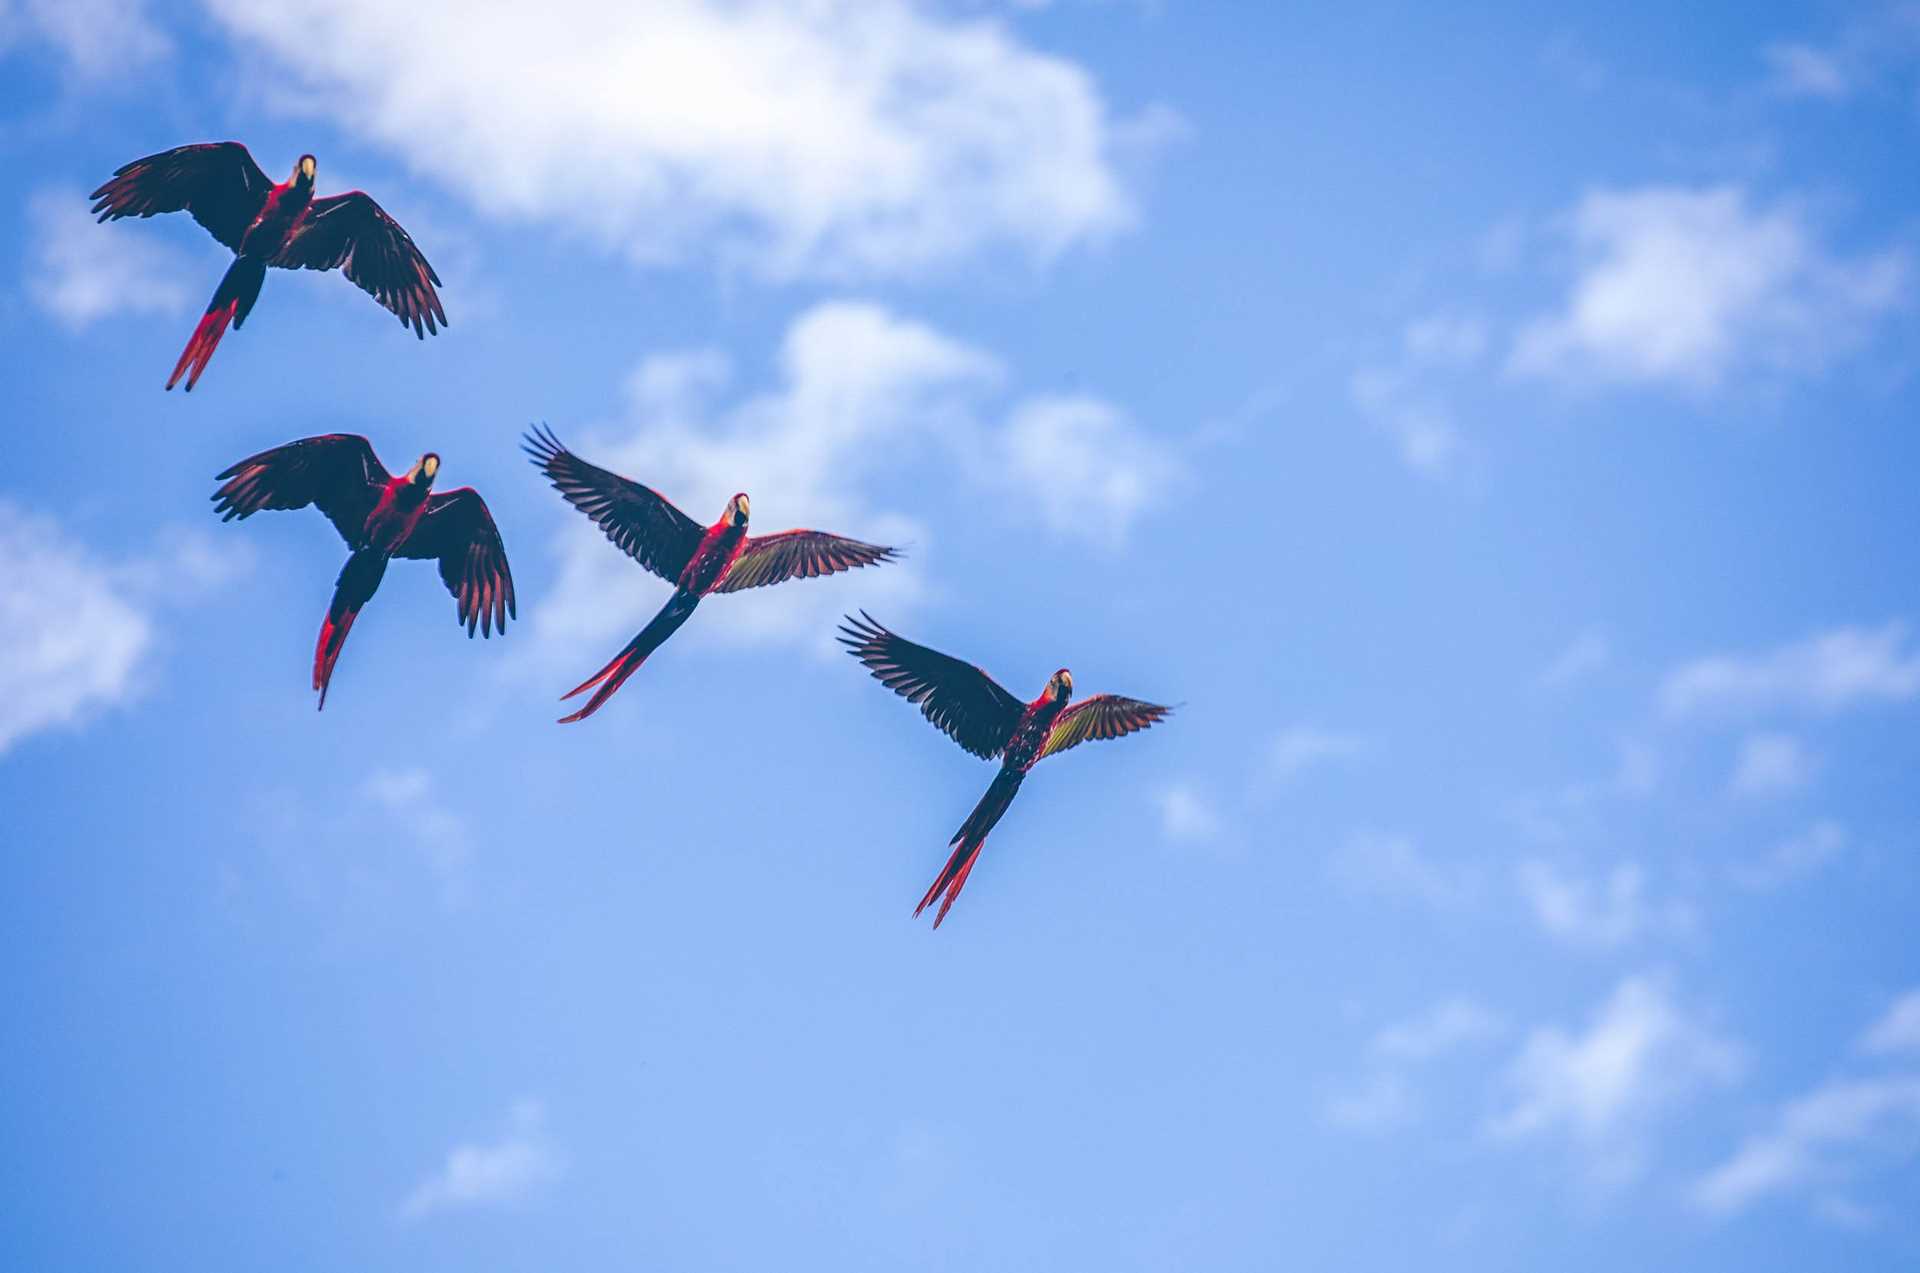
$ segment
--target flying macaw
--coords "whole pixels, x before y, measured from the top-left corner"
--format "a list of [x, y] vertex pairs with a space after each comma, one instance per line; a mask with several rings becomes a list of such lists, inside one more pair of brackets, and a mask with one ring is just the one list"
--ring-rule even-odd
[[559, 721], [568, 724], [592, 715], [692, 613], [704, 596], [808, 578], [895, 560], [899, 551], [819, 531], [799, 529], [748, 537], [749, 499], [741, 492], [728, 500], [717, 522], [704, 528], [652, 489], [584, 461], [561, 444], [551, 430], [528, 432], [525, 448], [534, 463], [568, 502], [592, 519], [613, 542], [646, 569], [674, 584], [674, 591], [662, 609], [626, 647], [592, 677], [562, 696], [564, 701], [593, 688], [594, 692], [584, 707]]
[[376, 592], [392, 557], [438, 561], [440, 577], [457, 602], [458, 621], [485, 638], [516, 614], [514, 587], [501, 538], [483, 498], [470, 486], [435, 495], [430, 492], [440, 464], [438, 454], [425, 453], [404, 476], [390, 477], [363, 436], [336, 433], [302, 439], [242, 460], [216, 476], [223, 484], [211, 498], [225, 522], [261, 511], [318, 507], [345, 540], [352, 553], [341, 572], [316, 644], [312, 685], [323, 708], [332, 672], [359, 611]]
[[915, 910], [916, 918], [937, 899], [941, 900], [933, 925], [937, 929], [962, 889], [988, 834], [1006, 812], [1027, 774], [1038, 761], [1087, 741], [1115, 738], [1147, 728], [1167, 717], [1173, 708], [1110, 694], [1095, 695], [1069, 708], [1074, 683], [1069, 669], [1057, 669], [1036, 699], [1024, 704], [977, 666], [907, 640], [882, 627], [863, 611], [859, 620], [847, 615], [840, 640], [880, 683], [919, 707], [927, 719], [969, 752], [984, 759], [1000, 758], [1001, 768], [987, 791], [951, 841], [952, 855]]
[[255, 305], [269, 266], [323, 271], [337, 268], [420, 337], [448, 323], [436, 288], [440, 280], [405, 230], [363, 191], [314, 198], [316, 159], [310, 154], [301, 156], [287, 182], [275, 186], [238, 141], [183, 146], [130, 162], [90, 196], [99, 221], [185, 210], [235, 256], [165, 386], [169, 390], [187, 373], [186, 390], [192, 391], [229, 325], [239, 330]]

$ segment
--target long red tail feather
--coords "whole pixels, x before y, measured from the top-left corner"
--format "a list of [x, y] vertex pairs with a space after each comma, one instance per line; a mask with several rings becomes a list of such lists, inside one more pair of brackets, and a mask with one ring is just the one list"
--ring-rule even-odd
[[331, 614], [323, 623], [316, 646], [312, 688], [319, 692], [317, 710], [323, 709], [331, 676], [359, 610], [358, 606], [345, 610], [337, 621]]
[[192, 370], [187, 379], [185, 390], [191, 392], [206, 367], [240, 304], [237, 297], [204, 313], [165, 386], [170, 391], [191, 365]]
[[562, 696], [562, 702], [598, 685], [590, 699], [581, 709], [560, 719], [559, 723], [573, 723], [584, 719], [598, 710], [668, 637], [684, 623], [698, 603], [698, 597], [677, 590], [667, 603], [626, 647], [592, 677]]
[[963, 889], [987, 836], [1009, 807], [1024, 778], [1024, 772], [1004, 767], [951, 842], [955, 847], [946, 864], [915, 910], [916, 918], [937, 899], [941, 900], [932, 926], [937, 929]]

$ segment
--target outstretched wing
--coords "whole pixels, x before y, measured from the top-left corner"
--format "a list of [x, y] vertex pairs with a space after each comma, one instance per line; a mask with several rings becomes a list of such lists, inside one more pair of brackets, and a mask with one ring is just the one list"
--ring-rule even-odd
[[742, 551], [714, 591], [729, 592], [779, 583], [794, 578], [811, 578], [894, 560], [900, 555], [895, 548], [879, 546], [823, 532], [808, 530], [793, 530], [748, 539]]
[[470, 486], [430, 496], [420, 521], [394, 554], [409, 559], [437, 559], [442, 580], [458, 603], [458, 618], [472, 636], [477, 628], [484, 638], [496, 628], [503, 632], [509, 616], [517, 617], [514, 587], [501, 538], [483, 498]]
[[1025, 706], [978, 667], [907, 640], [882, 627], [863, 611], [859, 620], [848, 617], [840, 639], [883, 685], [919, 706], [926, 718], [974, 755], [990, 759], [1002, 751], [1020, 720]]
[[261, 210], [273, 185], [239, 142], [191, 144], [138, 159], [120, 167], [111, 179], [91, 194], [93, 212], [101, 222], [126, 217], [140, 217], [185, 210], [218, 241], [237, 253], [245, 231]]
[[1100, 693], [1066, 709], [1055, 719], [1038, 757], [1043, 758], [1071, 748], [1084, 741], [1114, 739], [1149, 727], [1171, 714], [1172, 708], [1126, 697]]
[[348, 278], [422, 337], [448, 323], [436, 288], [440, 280], [406, 231], [364, 192], [354, 191], [313, 200], [289, 241], [271, 263], [282, 268], [324, 270], [342, 268]]
[[532, 460], [567, 501], [594, 521], [613, 543], [647, 569], [670, 582], [676, 582], [700, 544], [705, 529], [657, 492], [585, 461], [565, 448], [551, 431], [530, 430], [523, 445]]
[[351, 548], [360, 548], [365, 524], [390, 477], [362, 435], [331, 434], [302, 439], [246, 458], [216, 476], [224, 483], [211, 498], [224, 521], [248, 517], [257, 511], [297, 509], [313, 503], [333, 524]]

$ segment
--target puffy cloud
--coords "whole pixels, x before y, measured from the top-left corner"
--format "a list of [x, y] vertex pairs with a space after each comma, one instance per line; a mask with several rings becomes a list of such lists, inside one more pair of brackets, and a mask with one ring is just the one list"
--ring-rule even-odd
[[[143, 687], [156, 644], [154, 611], [159, 605], [217, 584], [237, 572], [245, 555], [214, 547], [200, 536], [164, 533], [152, 553], [136, 559], [109, 559], [81, 545], [61, 524], [0, 499], [0, 631], [7, 635], [0, 643], [0, 753], [32, 734], [46, 729], [78, 726], [101, 711], [131, 701]], [[154, 592], [153, 580], [168, 579], [172, 592], [165, 599]]]
[[145, 0], [0, 0], [0, 55], [16, 44], [30, 40], [48, 45], [58, 52], [66, 69], [82, 81], [102, 81], [115, 78], [165, 57], [171, 51], [171, 42], [149, 18]]
[[1704, 1086], [1729, 1083], [1741, 1072], [1739, 1049], [1688, 1017], [1661, 979], [1643, 976], [1621, 981], [1581, 1034], [1550, 1026], [1533, 1030], [1507, 1069], [1510, 1101], [1489, 1127], [1498, 1138], [1519, 1139], [1563, 1133], [1590, 1156], [1601, 1176], [1616, 1179], [1636, 1170], [1633, 1136], [1644, 1119]]
[[[33, 301], [67, 328], [78, 331], [105, 317], [121, 314], [188, 312], [196, 289], [186, 258], [153, 237], [130, 231], [126, 226], [98, 226], [88, 211], [88, 202], [76, 191], [41, 190], [33, 196], [28, 207], [31, 238], [25, 289]], [[209, 295], [217, 276], [205, 282]]]
[[[1085, 532], [1076, 515], [1093, 517], [1098, 536], [1120, 535], [1151, 500], [1109, 500], [1101, 493], [1132, 489], [1126, 471], [1144, 455], [1161, 456], [1161, 448], [1110, 408], [1086, 399], [1075, 410], [1097, 414], [1105, 449], [1064, 446], [1054, 457], [1062, 467], [1041, 474], [980, 461], [1022, 444], [1022, 423], [1055, 410], [1057, 400], [1015, 402], [1003, 424], [988, 419], [985, 406], [1004, 376], [996, 359], [871, 303], [831, 302], [815, 306], [796, 318], [782, 342], [776, 386], [730, 403], [719, 401], [731, 377], [727, 361], [712, 350], [663, 355], [645, 361], [630, 384], [628, 419], [597, 435], [561, 436], [594, 462], [645, 481], [703, 522], [713, 519], [733, 491], [768, 492], [753, 508], [758, 524], [769, 531], [796, 524], [822, 527], [876, 542], [911, 545], [915, 553], [901, 564], [771, 590], [735, 610], [722, 635], [752, 644], [808, 636], [820, 650], [830, 650], [834, 618], [856, 603], [896, 617], [922, 594], [918, 564], [929, 537], [908, 506], [889, 508], [890, 477], [907, 456], [939, 455], [957, 482], [1019, 501], [1022, 511], [1070, 534]], [[540, 643], [569, 647], [631, 634], [661, 601], [658, 591], [635, 587], [637, 570], [581, 518], [567, 519], [557, 585], [531, 615]], [[1152, 462], [1164, 473], [1180, 471], [1168, 454]]]
[[647, 263], [708, 255], [776, 277], [896, 274], [954, 261], [991, 245], [1010, 244], [1039, 260], [1129, 226], [1134, 212], [1113, 167], [1123, 140], [1088, 73], [1072, 63], [1028, 48], [1003, 21], [957, 18], [907, 0], [808, 0], [805, 4], [676, 0], [637, 5], [595, 0], [550, 0], [535, 23], [514, 7], [425, 0], [397, 7], [386, 0], [209, 0], [217, 19], [272, 60], [275, 79], [261, 88], [289, 111], [327, 111], [504, 222], [546, 221]]
[[1676, 383], [1710, 388], [1737, 365], [1789, 371], [1815, 370], [1862, 340], [1874, 321], [1908, 299], [1909, 261], [1898, 250], [1844, 260], [1820, 244], [1800, 213], [1790, 206], [1756, 207], [1745, 190], [1729, 186], [1701, 189], [1660, 186], [1589, 193], [1568, 217], [1578, 271], [1561, 307], [1526, 324], [1516, 337], [1508, 365], [1512, 373], [1576, 382]]

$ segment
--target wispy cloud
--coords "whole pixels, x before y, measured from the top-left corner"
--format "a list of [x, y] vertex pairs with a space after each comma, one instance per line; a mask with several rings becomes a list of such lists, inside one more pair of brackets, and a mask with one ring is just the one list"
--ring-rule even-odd
[[1796, 372], [1813, 371], [1862, 341], [1876, 319], [1905, 302], [1911, 273], [1906, 255], [1897, 249], [1847, 260], [1822, 246], [1800, 210], [1788, 204], [1762, 208], [1740, 187], [1655, 187], [1590, 192], [1566, 218], [1577, 271], [1561, 307], [1522, 326], [1507, 363], [1514, 374], [1574, 383], [1666, 383], [1711, 389], [1738, 366]]
[[511, 1109], [506, 1132], [495, 1140], [459, 1144], [449, 1151], [442, 1167], [420, 1183], [400, 1204], [401, 1217], [412, 1220], [448, 1210], [507, 1205], [520, 1201], [561, 1176], [564, 1163], [547, 1136], [543, 1106], [537, 1101], [523, 1101]]
[[1354, 833], [1334, 854], [1329, 865], [1335, 879], [1354, 892], [1409, 901], [1444, 910], [1457, 908], [1472, 902], [1480, 894], [1480, 874], [1471, 867], [1445, 862], [1422, 852], [1410, 836], [1367, 830]]
[[1543, 671], [1540, 678], [1543, 685], [1552, 688], [1563, 687], [1584, 679], [1604, 668], [1611, 659], [1611, 647], [1605, 636], [1596, 632], [1586, 632], [1577, 637], [1554, 658]]
[[1356, 370], [1348, 381], [1349, 397], [1361, 414], [1393, 438], [1406, 465], [1430, 477], [1444, 475], [1455, 466], [1461, 447], [1461, 429], [1450, 405], [1449, 382], [1481, 362], [1489, 341], [1486, 324], [1478, 317], [1437, 313], [1410, 322], [1401, 334], [1400, 346], [1392, 356]]
[[1691, 1017], [1676, 1000], [1664, 979], [1641, 975], [1621, 981], [1582, 1032], [1574, 1033], [1553, 1025], [1532, 1030], [1505, 1073], [1510, 1101], [1488, 1126], [1496, 1137], [1513, 1140], [1563, 1134], [1580, 1148], [1597, 1181], [1615, 1184], [1638, 1173], [1640, 1156], [1636, 1139], [1647, 1117], [1704, 1087], [1732, 1082], [1743, 1068], [1740, 1050]]
[[399, 11], [383, 0], [211, 0], [210, 7], [231, 32], [270, 57], [276, 80], [262, 89], [288, 111], [329, 111], [504, 222], [544, 221], [647, 263], [711, 256], [776, 277], [897, 274], [953, 262], [991, 245], [1010, 245], [1039, 260], [1128, 227], [1135, 211], [1114, 169], [1115, 150], [1124, 142], [1090, 75], [1078, 65], [1027, 46], [1006, 23], [955, 18], [908, 0], [828, 0], [802, 5], [741, 5], [702, 0], [642, 5], [550, 0], [535, 23], [513, 8], [420, 0]]
[[1464, 997], [1455, 996], [1441, 1000], [1424, 1014], [1383, 1029], [1373, 1038], [1370, 1049], [1374, 1055], [1389, 1060], [1423, 1062], [1495, 1037], [1504, 1027], [1499, 1017], [1475, 1001]]
[[1178, 842], [1198, 842], [1211, 839], [1219, 834], [1221, 823], [1213, 802], [1191, 783], [1180, 783], [1167, 788], [1160, 793], [1158, 800], [1163, 832], [1168, 839]]
[[1363, 750], [1363, 740], [1357, 734], [1328, 730], [1306, 725], [1288, 727], [1275, 737], [1268, 749], [1267, 771], [1273, 777], [1282, 781], [1291, 780], [1307, 769], [1323, 763], [1351, 758]]
[[1418, 1112], [1415, 1069], [1488, 1043], [1506, 1030], [1501, 1019], [1471, 999], [1454, 995], [1438, 1002], [1419, 1015], [1381, 1029], [1369, 1042], [1357, 1078], [1338, 1083], [1322, 1100], [1321, 1113], [1330, 1124], [1350, 1131], [1375, 1133], [1405, 1122]]
[[1908, 1157], [1920, 1126], [1920, 1074], [1831, 1080], [1781, 1109], [1771, 1130], [1749, 1139], [1731, 1157], [1700, 1179], [1691, 1191], [1694, 1202], [1708, 1212], [1725, 1216], [1742, 1211], [1770, 1195], [1847, 1176], [1852, 1158], [1879, 1150], [1883, 1153]]
[[1821, 820], [1804, 832], [1781, 841], [1753, 860], [1736, 865], [1731, 872], [1733, 880], [1743, 887], [1757, 891], [1770, 891], [1815, 873], [1839, 856], [1845, 849], [1847, 841], [1845, 830], [1840, 824], [1831, 820]]
[[1729, 789], [1736, 797], [1759, 798], [1787, 794], [1805, 787], [1813, 776], [1817, 763], [1796, 736], [1780, 732], [1755, 732], [1742, 740], [1729, 783]]
[[32, 196], [27, 210], [32, 234], [25, 289], [36, 304], [70, 330], [80, 330], [103, 318], [120, 314], [188, 312], [196, 288], [186, 258], [151, 236], [126, 232], [124, 227], [99, 226], [87, 212], [88, 204], [78, 191], [42, 190]]
[[1895, 621], [1876, 628], [1850, 627], [1833, 629], [1771, 651], [1750, 655], [1722, 654], [1699, 659], [1679, 667], [1667, 677], [1658, 694], [1662, 708], [1671, 716], [1682, 717], [1720, 709], [1794, 708], [1829, 713], [1864, 703], [1906, 701], [1920, 695], [1920, 652], [1910, 648], [1907, 625]]
[[415, 841], [449, 901], [458, 900], [463, 890], [465, 869], [471, 858], [471, 833], [464, 820], [446, 806], [440, 797], [432, 775], [420, 767], [395, 771], [379, 771], [369, 775], [362, 785], [362, 794], [380, 810], [383, 817]]
[[1679, 903], [1657, 905], [1646, 897], [1643, 869], [1636, 863], [1620, 863], [1603, 877], [1593, 878], [1567, 873], [1542, 860], [1522, 861], [1517, 870], [1517, 885], [1536, 921], [1550, 935], [1569, 944], [1604, 948], [1620, 946], [1649, 933], [1684, 931], [1690, 924], [1690, 913]]
[[1859, 1045], [1861, 1050], [1871, 1055], [1886, 1055], [1910, 1053], [1920, 1057], [1920, 988], [1900, 996], [1863, 1035]]

